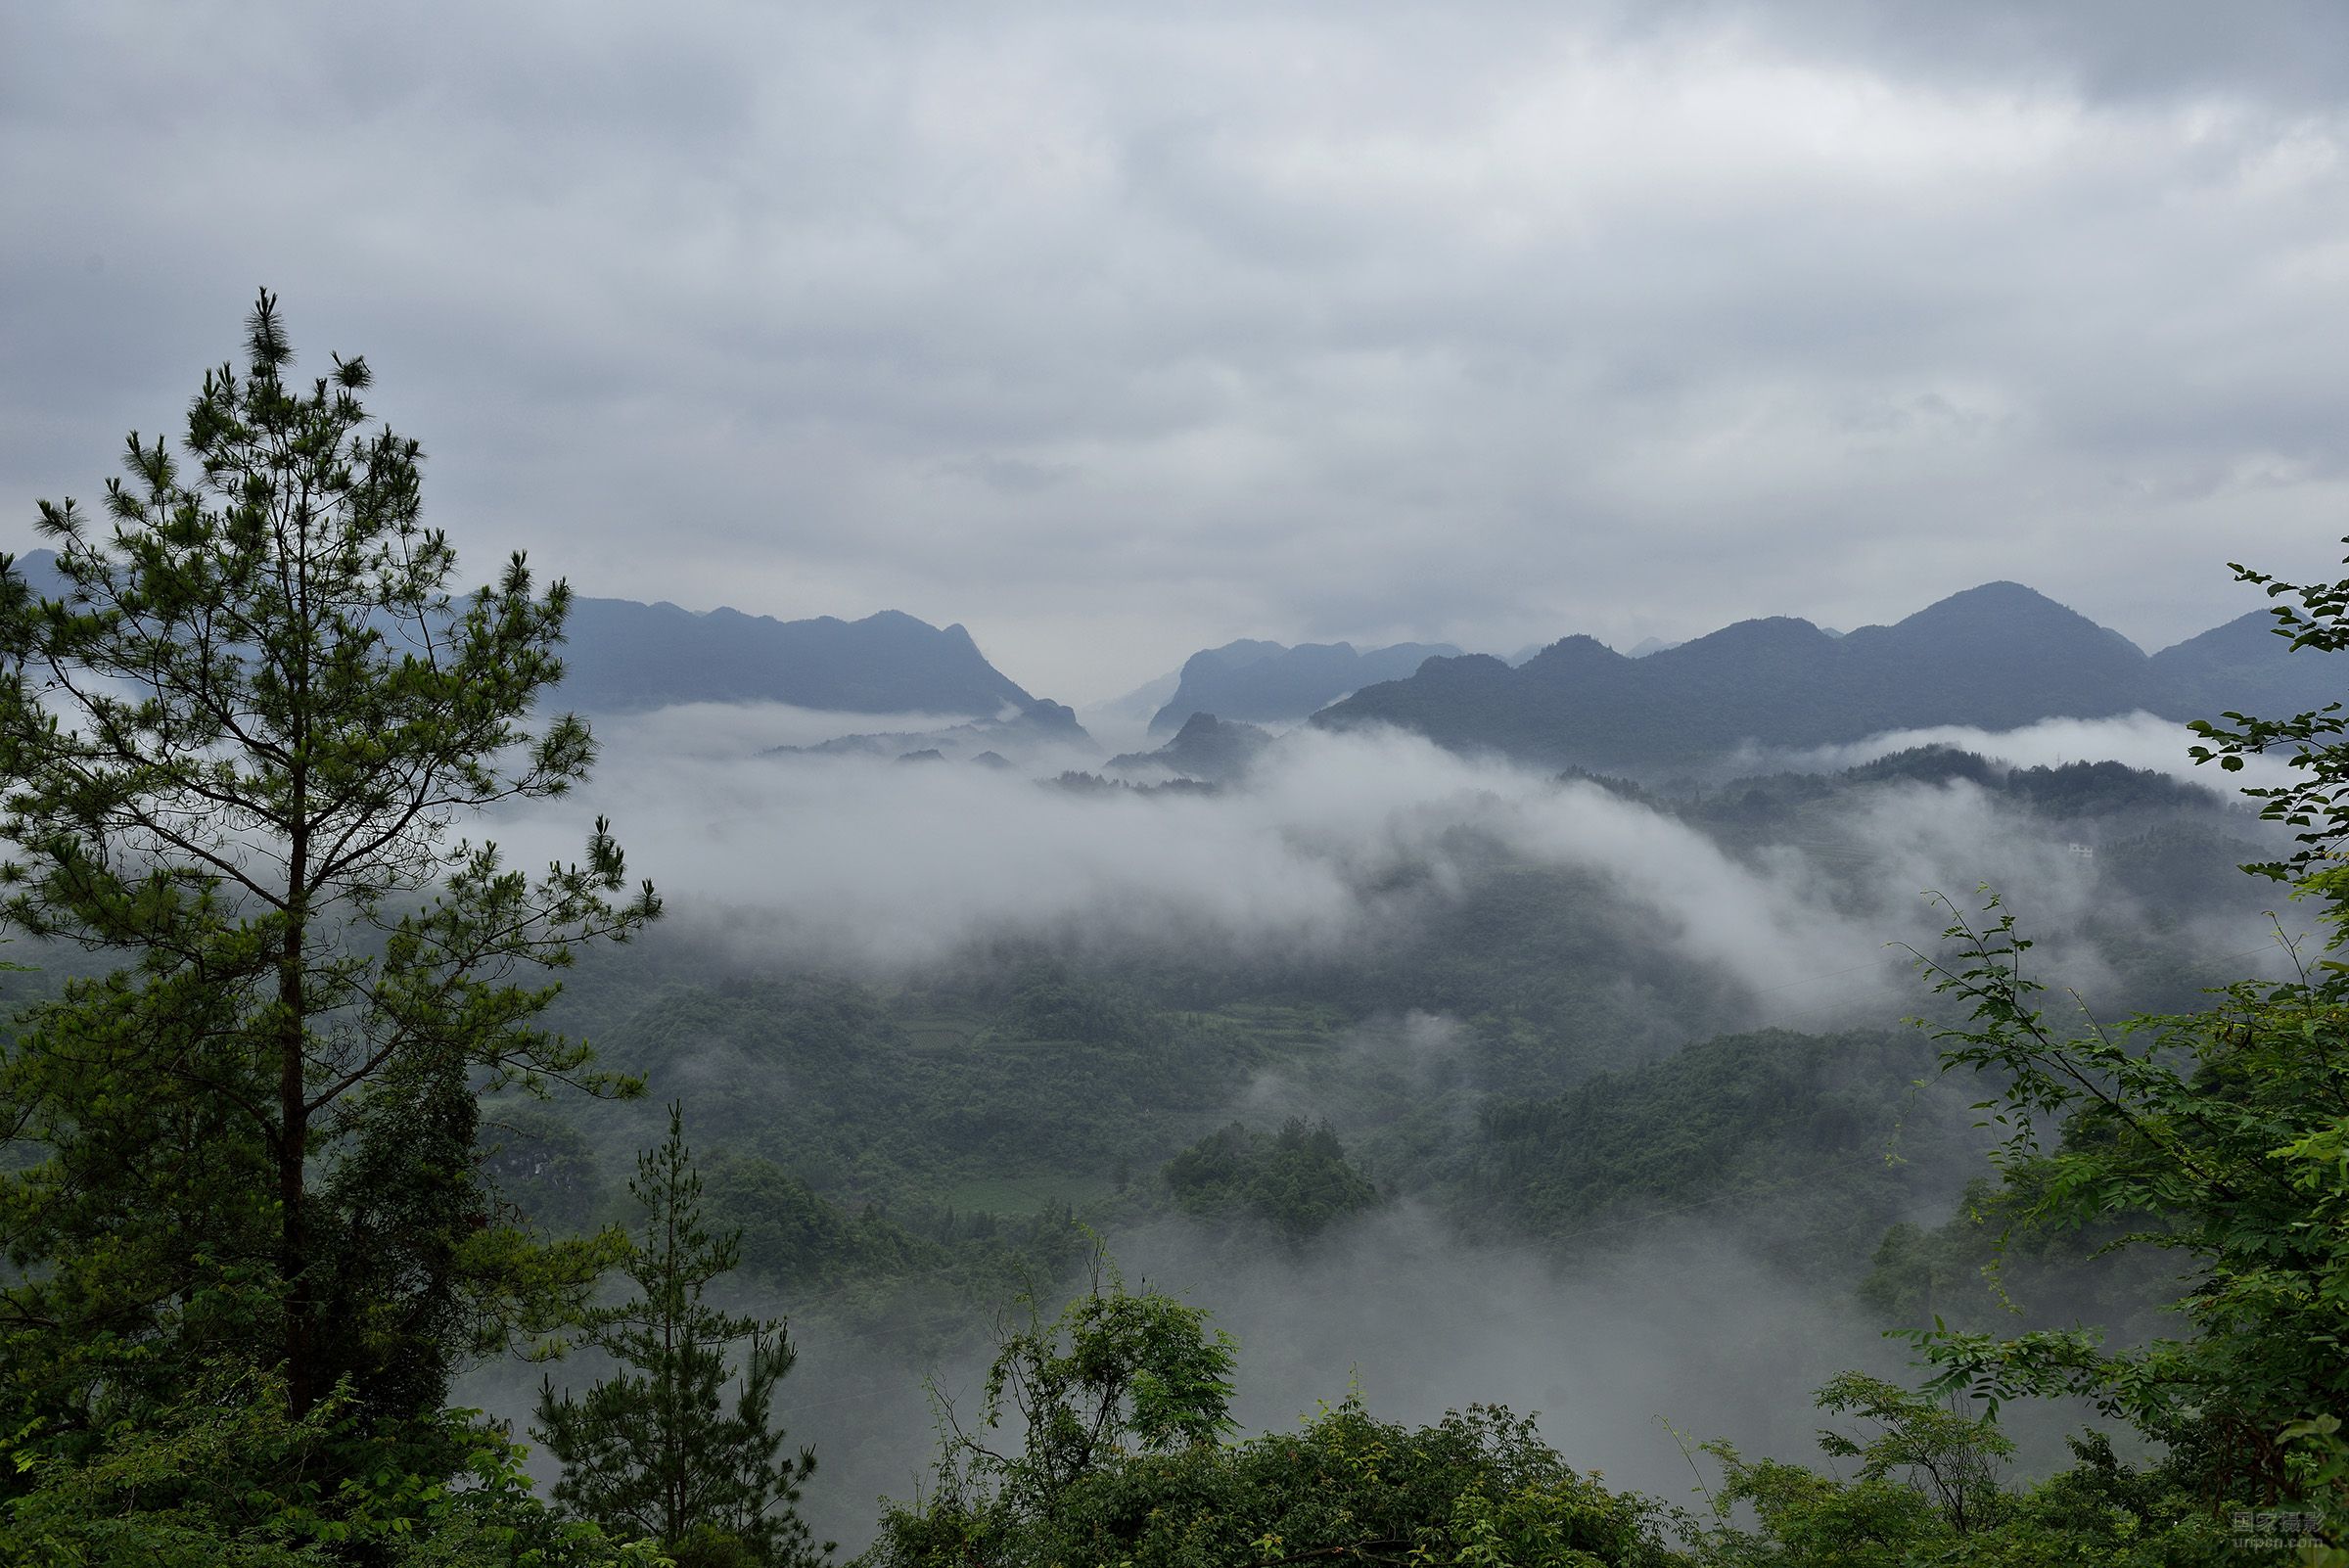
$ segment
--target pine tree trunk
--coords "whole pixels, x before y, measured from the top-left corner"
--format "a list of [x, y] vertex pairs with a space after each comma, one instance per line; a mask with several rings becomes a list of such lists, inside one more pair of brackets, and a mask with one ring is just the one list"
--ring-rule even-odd
[[[300, 892], [306, 872], [306, 836], [298, 824], [290, 845], [288, 921], [279, 958], [279, 1069], [280, 1137], [277, 1155], [281, 1224], [279, 1268], [286, 1292], [284, 1344], [289, 1406], [295, 1418], [307, 1413], [314, 1400], [313, 1304], [305, 1219], [306, 1193], [307, 1094], [304, 1068], [305, 1001], [302, 965], [306, 921]], [[298, 814], [302, 792], [298, 780], [296, 794]]]

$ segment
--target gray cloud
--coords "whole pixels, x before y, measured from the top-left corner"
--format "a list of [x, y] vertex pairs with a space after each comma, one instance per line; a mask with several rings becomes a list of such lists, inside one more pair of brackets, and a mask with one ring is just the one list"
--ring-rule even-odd
[[2059, 7], [2005, 0], [1957, 7], [1933, 5], [1929, 0], [1818, 0], [1796, 7], [1767, 7], [1744, 0], [1686, 0], [1664, 10], [1677, 21], [1737, 19], [1757, 28], [1765, 23], [1792, 47], [1843, 53], [1859, 60], [1945, 77], [2046, 81], [2096, 99], [2127, 101], [2232, 93], [2302, 106], [2333, 106], [2349, 82], [2349, 18], [2323, 0], [2271, 0], [2221, 10], [2186, 0], [2079, 0]]
[[398, 14], [14, 7], [0, 25], [0, 508], [28, 524], [34, 495], [93, 494], [123, 429], [172, 419], [260, 280], [283, 291], [299, 346], [367, 351], [382, 377], [378, 406], [433, 453], [428, 494], [476, 572], [520, 546], [586, 590], [798, 615], [894, 608], [967, 624], [1015, 680], [1072, 701], [1110, 695], [1233, 634], [1512, 646], [1581, 628], [1621, 643], [1772, 612], [1856, 625], [1992, 576], [2021, 577], [2154, 645], [2240, 612], [2220, 563], [2246, 554], [2289, 572], [2323, 573], [2343, 507], [2349, 230], [2337, 8], [1683, 5], [1668, 8], [1200, 7], [1153, 14], [1047, 4], [972, 11], [732, 7], [678, 20], [623, 8], [403, 8]]

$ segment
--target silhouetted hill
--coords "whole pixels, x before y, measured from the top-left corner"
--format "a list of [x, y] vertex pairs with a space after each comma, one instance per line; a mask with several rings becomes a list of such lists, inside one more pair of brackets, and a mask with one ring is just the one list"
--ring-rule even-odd
[[687, 702], [773, 701], [825, 711], [877, 714], [913, 713], [990, 717], [1009, 708], [1026, 711], [1036, 700], [990, 665], [960, 623], [939, 628], [899, 612], [884, 611], [852, 623], [832, 618], [786, 622], [723, 608], [697, 615], [667, 603], [647, 604], [618, 599], [576, 599], [563, 655], [568, 669], [553, 701], [590, 711], [635, 710]]
[[1184, 675], [1197, 671], [1233, 669], [1289, 652], [1289, 646], [1271, 640], [1245, 638], [1237, 639], [1216, 648], [1203, 650], [1193, 655], [1176, 674], [1177, 686]]
[[2333, 702], [2349, 701], [2349, 675], [2341, 656], [2290, 650], [2288, 639], [2274, 634], [2277, 623], [2271, 611], [2262, 608], [2154, 654], [2149, 662], [2182, 716], [2212, 717], [2231, 710], [2275, 716], [2317, 709]]
[[37, 549], [17, 554], [12, 569], [36, 595], [51, 598], [63, 597], [66, 586], [65, 580], [56, 568], [56, 552], [48, 549]]
[[1205, 781], [1225, 781], [1238, 777], [1273, 738], [1269, 732], [1255, 725], [1225, 720], [1205, 713], [1192, 715], [1171, 742], [1153, 752], [1120, 755], [1105, 764], [1111, 771], [1162, 767], [1174, 774]]
[[[1180, 686], [1183, 670], [1173, 670], [1156, 677], [1119, 697], [1093, 704], [1085, 711], [1114, 723], [1128, 722], [1146, 725], [1174, 698]], [[1285, 651], [1283, 644], [1257, 639], [1239, 639], [1217, 648], [1202, 650], [1185, 663], [1185, 670], [1199, 661], [1235, 665]]]
[[1800, 620], [1777, 618], [1745, 622], [1634, 661], [1585, 636], [1564, 638], [1514, 669], [1497, 659], [1476, 657], [1430, 660], [1410, 678], [1370, 686], [1316, 715], [1315, 722], [1339, 727], [1383, 722], [1423, 733], [1449, 746], [1498, 750], [1544, 762], [1594, 766], [1671, 763], [1716, 756], [1743, 742], [1797, 748], [1859, 740], [1885, 731], [1949, 723], [2003, 730], [2050, 717], [2101, 718], [2142, 710], [2181, 720], [2235, 708], [2274, 714], [2301, 711], [2342, 694], [2349, 676], [2338, 656], [2289, 653], [2285, 640], [2266, 634], [2259, 612], [2149, 659], [2126, 638], [2018, 583], [1994, 582], [1951, 596], [1890, 626], [1865, 626], [1839, 637]]
[[1410, 675], [1426, 658], [1457, 655], [1455, 646], [1406, 643], [1359, 652], [1348, 643], [1296, 645], [1243, 641], [1197, 653], [1183, 666], [1175, 693], [1149, 721], [1152, 734], [1174, 732], [1196, 713], [1247, 720], [1271, 721], [1302, 718], [1359, 687]]

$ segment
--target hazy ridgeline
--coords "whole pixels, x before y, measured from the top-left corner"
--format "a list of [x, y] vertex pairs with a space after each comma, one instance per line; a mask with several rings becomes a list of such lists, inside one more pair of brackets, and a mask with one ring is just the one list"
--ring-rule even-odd
[[[1237, 783], [1208, 792], [1081, 788], [978, 766], [759, 754], [817, 722], [787, 710], [702, 707], [605, 722], [597, 797], [670, 903], [662, 927], [568, 975], [560, 1021], [649, 1086], [643, 1103], [515, 1106], [493, 1132], [510, 1195], [558, 1228], [622, 1217], [622, 1178], [667, 1099], [681, 1099], [717, 1217], [746, 1235], [735, 1297], [792, 1317], [804, 1360], [784, 1390], [784, 1422], [822, 1458], [806, 1504], [820, 1533], [861, 1543], [881, 1493], [910, 1497], [936, 1447], [925, 1378], [970, 1407], [1003, 1304], [1025, 1286], [1052, 1301], [1094, 1231], [1132, 1275], [1210, 1310], [1240, 1341], [1238, 1415], [1274, 1428], [1359, 1384], [1382, 1415], [1419, 1422], [1475, 1400], [1540, 1410], [1547, 1439], [1614, 1483], [1680, 1498], [1692, 1483], [1672, 1427], [1772, 1453], [1801, 1453], [1818, 1423], [1810, 1392], [1840, 1366], [1900, 1367], [1883, 1326], [1996, 1314], [1965, 1234], [1940, 1234], [1930, 1268], [1884, 1240], [1895, 1224], [1929, 1239], [1983, 1165], [1972, 1083], [1941, 1081], [1910, 1017], [1932, 1009], [1902, 944], [1930, 948], [1946, 917], [1919, 895], [1995, 884], [2045, 941], [2036, 955], [2098, 1017], [2196, 1005], [2199, 991], [2276, 960], [2272, 888], [2233, 869], [2275, 842], [2245, 809], [2196, 786], [2175, 728], [2150, 719], [1893, 738], [1825, 755], [1738, 758], [1699, 779], [1565, 780], [1391, 734], [1292, 732]], [[2016, 1275], [2033, 1317], [2128, 1319], [2147, 1277], [2063, 1254]], [[561, 821], [512, 813], [491, 827], [524, 863], [562, 853]], [[490, 1368], [471, 1394], [519, 1415], [537, 1374]]]

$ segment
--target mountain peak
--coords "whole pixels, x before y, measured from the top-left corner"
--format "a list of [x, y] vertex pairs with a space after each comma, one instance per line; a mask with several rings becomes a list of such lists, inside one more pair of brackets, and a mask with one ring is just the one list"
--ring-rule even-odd
[[1958, 591], [1936, 602], [1936, 606], [1971, 599], [1990, 601], [2009, 600], [2019, 602], [2055, 602], [2027, 585], [2011, 579], [1993, 579], [1970, 588]]
[[1892, 628], [1863, 628], [1867, 638], [1956, 637], [1974, 640], [2029, 638], [2069, 646], [2094, 659], [2116, 659], [2124, 666], [2142, 664], [2145, 654], [2122, 634], [2021, 583], [2000, 579], [1953, 594], [1901, 621]]
[[1277, 642], [1260, 639], [1236, 639], [1223, 645], [1194, 653], [1182, 666], [1178, 678], [1190, 678], [1210, 670], [1233, 669], [1287, 653], [1288, 646]]
[[1556, 640], [1514, 668], [1540, 679], [1570, 672], [1581, 672], [1608, 669], [1626, 662], [1626, 657], [1589, 635], [1578, 633]]
[[1173, 739], [1154, 752], [1120, 755], [1104, 764], [1112, 772], [1161, 768], [1175, 775], [1212, 782], [1237, 778], [1273, 738], [1267, 730], [1248, 723], [1220, 719], [1210, 713], [1200, 712], [1190, 715]]
[[2022, 583], [2002, 578], [1956, 592], [1904, 619], [1899, 624], [1906, 625], [1933, 621], [1965, 618], [2028, 616], [2048, 617], [2056, 616], [2087, 623], [2089, 618]]
[[1822, 655], [1833, 651], [1836, 641], [1808, 620], [1789, 617], [1764, 617], [1738, 622], [1672, 648], [1648, 655], [1638, 663], [1657, 670], [1676, 669], [1727, 658], [1741, 660], [1763, 657]]
[[1174, 736], [1174, 744], [1201, 741], [1216, 734], [1222, 725], [1216, 715], [1203, 712], [1191, 714]]

